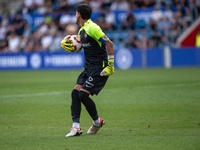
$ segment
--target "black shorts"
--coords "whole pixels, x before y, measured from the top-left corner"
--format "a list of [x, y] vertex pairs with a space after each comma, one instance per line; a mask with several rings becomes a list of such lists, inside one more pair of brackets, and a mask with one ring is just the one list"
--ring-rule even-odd
[[82, 88], [90, 92], [92, 96], [94, 94], [98, 95], [98, 94], [105, 85], [107, 81], [108, 77], [109, 76], [100, 76], [100, 74], [103, 69], [102, 68], [98, 69], [100, 68], [95, 69], [97, 68], [93, 69], [85, 69], [79, 76], [76, 83], [77, 84], [83, 85]]

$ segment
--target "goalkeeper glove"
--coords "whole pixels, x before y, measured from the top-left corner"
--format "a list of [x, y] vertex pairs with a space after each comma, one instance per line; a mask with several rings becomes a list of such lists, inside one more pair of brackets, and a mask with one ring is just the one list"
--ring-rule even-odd
[[71, 35], [67, 35], [61, 42], [61, 47], [67, 51], [70, 52], [74, 50], [74, 47], [72, 46], [73, 44], [72, 40], [69, 39]]
[[114, 74], [114, 55], [109, 55], [108, 58], [108, 66], [104, 68], [100, 74], [102, 76], [108, 76]]

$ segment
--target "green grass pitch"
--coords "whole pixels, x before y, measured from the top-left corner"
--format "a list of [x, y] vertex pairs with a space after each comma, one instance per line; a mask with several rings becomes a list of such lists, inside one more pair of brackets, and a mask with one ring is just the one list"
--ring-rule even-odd
[[65, 138], [65, 135], [70, 131], [72, 123], [70, 114], [71, 96], [71, 92], [74, 87], [77, 77], [82, 70], [65, 70], [43, 71], [12, 71], [0, 72], [0, 150], [63, 150], [67, 149], [72, 150], [114, 150], [118, 149], [123, 150], [200, 150], [200, 68], [181, 68], [165, 69], [161, 68], [157, 69], [151, 69], [142, 69], [116, 70], [115, 74], [110, 76], [106, 85], [99, 95], [92, 97], [96, 104], [100, 117], [105, 118], [105, 126], [95, 135], [87, 135], [87, 131], [92, 124], [91, 119], [83, 106], [81, 116], [81, 126], [83, 131], [83, 135], [77, 137]]

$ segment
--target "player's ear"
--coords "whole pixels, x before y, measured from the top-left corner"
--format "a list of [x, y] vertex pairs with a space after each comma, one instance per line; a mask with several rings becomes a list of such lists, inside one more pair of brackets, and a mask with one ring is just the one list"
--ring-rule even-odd
[[76, 11], [76, 16], [79, 17], [82, 15], [80, 13]]

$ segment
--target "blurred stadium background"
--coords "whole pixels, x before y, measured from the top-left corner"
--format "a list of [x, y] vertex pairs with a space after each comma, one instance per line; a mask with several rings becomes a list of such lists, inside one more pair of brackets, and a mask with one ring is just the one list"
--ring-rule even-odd
[[[200, 53], [198, 49], [200, 41], [200, 36], [198, 36], [198, 31], [200, 27], [200, 19], [198, 18], [200, 13], [200, 0], [115, 0], [58, 0], [1, 0], [0, 17], [0, 68], [3, 69], [24, 68], [25, 65], [30, 67], [29, 62], [34, 62], [41, 61], [34, 69], [43, 68], [50, 65], [48, 63], [55, 58], [49, 58], [44, 55], [34, 55], [34, 57], [28, 55], [22, 62], [23, 66], [13, 64], [20, 63], [21, 57], [17, 58], [17, 54], [44, 53], [63, 53], [63, 50], [60, 46], [60, 41], [67, 35], [77, 34], [79, 27], [75, 22], [75, 9], [78, 3], [84, 2], [90, 4], [93, 9], [92, 20], [99, 24], [108, 37], [114, 42], [114, 48], [116, 52], [123, 49], [127, 49], [132, 52], [135, 51], [140, 51], [132, 55], [137, 59], [139, 63], [134, 64], [133, 57], [129, 62], [131, 67], [154, 66], [158, 67], [162, 66], [185, 65], [200, 65]], [[119, 58], [124, 61], [129, 60], [128, 56], [130, 52], [125, 54], [121, 53], [119, 54], [124, 58]], [[65, 65], [60, 67], [66, 68], [73, 67], [81, 67], [79, 66], [67, 66], [66, 58], [63, 58]], [[179, 52], [172, 53], [173, 49], [184, 50], [179, 57]], [[177, 63], [185, 60], [189, 61], [186, 63]], [[10, 60], [13, 53], [16, 57]], [[75, 61], [81, 62], [82, 58]], [[158, 57], [159, 63], [155, 62]], [[149, 56], [153, 61], [148, 60]], [[146, 52], [146, 50], [151, 50], [151, 52]], [[168, 48], [169, 51], [163, 51]], [[180, 61], [176, 59], [177, 56], [180, 60]], [[119, 64], [115, 65], [120, 68]], [[27, 59], [28, 63], [24, 63]], [[65, 56], [69, 54], [64, 53]]]
[[[116, 73], [109, 80], [101, 94], [95, 98], [99, 111], [106, 121], [106, 125], [97, 136], [87, 136], [86, 132], [91, 124], [87, 111], [83, 108], [81, 125], [84, 133], [81, 137], [68, 139], [64, 137], [71, 127], [70, 107], [71, 103], [71, 91], [78, 75], [84, 64], [84, 56], [83, 51], [76, 53], [69, 53], [60, 48], [60, 41], [68, 34], [76, 34], [79, 27], [75, 23], [75, 7], [83, 0], [0, 0], [0, 118], [0, 149], [30, 150], [81, 149], [93, 150], [97, 149], [127, 149], [148, 150], [163, 149], [178, 150], [182, 149], [193, 150], [200, 150], [200, 108], [200, 77], [200, 50], [198, 46], [200, 22], [200, 0], [86, 0], [93, 8], [92, 20], [98, 23], [106, 34], [114, 43]], [[128, 69], [131, 68], [148, 68], [156, 67], [152, 69]], [[159, 69], [165, 67], [173, 69]], [[51, 69], [61, 69], [55, 71]]]

